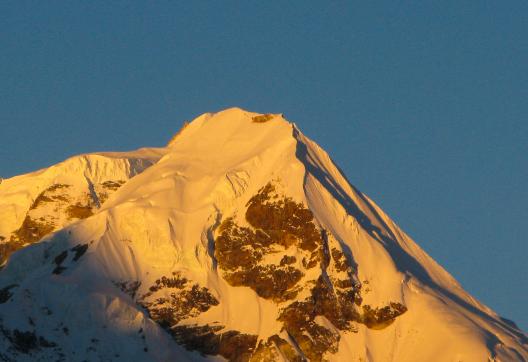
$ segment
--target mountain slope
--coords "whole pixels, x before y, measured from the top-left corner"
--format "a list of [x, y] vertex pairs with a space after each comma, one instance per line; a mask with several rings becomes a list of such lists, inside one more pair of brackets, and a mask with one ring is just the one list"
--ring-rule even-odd
[[24, 246], [38, 241], [45, 235], [61, 228], [76, 220], [85, 218], [97, 211], [110, 195], [129, 179], [153, 164], [164, 154], [164, 149], [144, 149], [133, 152], [88, 154], [74, 157], [46, 169], [4, 180], [0, 184], [0, 243], [0, 263], [4, 263], [10, 254]]
[[[123, 156], [127, 165], [138, 163], [145, 167], [101, 167], [102, 173], [76, 191], [99, 199], [103, 183], [122, 181], [109, 198], [95, 205], [79, 203], [91, 210], [80, 222], [63, 216], [71, 205], [77, 205], [77, 196], [57, 194], [70, 171], [58, 171], [44, 183], [26, 175], [27, 183], [7, 179], [0, 186], [0, 204], [13, 205], [11, 195], [27, 194], [26, 199], [18, 216], [2, 226], [2, 235], [18, 235], [26, 217], [32, 217], [43, 199], [62, 202], [61, 197], [68, 198], [69, 206], [55, 205], [40, 214], [54, 220], [52, 234], [33, 236], [32, 244], [13, 254], [0, 274], [0, 352], [4, 360], [199, 360], [268, 361], [273, 360], [390, 361], [495, 361], [528, 360], [527, 336], [466, 293], [457, 282], [388, 218], [372, 201], [352, 186], [324, 151], [280, 115], [261, 115], [234, 108], [215, 114], [204, 114], [190, 123], [164, 148]], [[84, 176], [94, 167], [80, 166], [77, 173]]]

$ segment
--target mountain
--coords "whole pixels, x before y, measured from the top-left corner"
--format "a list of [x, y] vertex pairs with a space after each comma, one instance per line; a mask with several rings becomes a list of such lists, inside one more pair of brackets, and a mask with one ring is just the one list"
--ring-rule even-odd
[[4, 262], [11, 253], [22, 246], [36, 242], [48, 233], [58, 230], [75, 221], [90, 216], [97, 211], [110, 195], [130, 179], [158, 161], [166, 153], [165, 149], [144, 149], [133, 152], [123, 153], [101, 153], [77, 156], [51, 167], [32, 173], [3, 180], [0, 184], [0, 243], [0, 263]]
[[454, 278], [421, 249], [374, 202], [351, 185], [327, 153], [279, 114], [254, 114], [237, 108], [200, 116], [188, 124], [165, 147], [124, 153], [105, 153], [77, 156], [44, 170], [4, 180], [0, 185], [0, 256], [4, 264], [0, 274], [0, 359], [7, 361], [307, 361], [528, 361], [528, 338], [511, 322], [504, 319], [466, 293]]

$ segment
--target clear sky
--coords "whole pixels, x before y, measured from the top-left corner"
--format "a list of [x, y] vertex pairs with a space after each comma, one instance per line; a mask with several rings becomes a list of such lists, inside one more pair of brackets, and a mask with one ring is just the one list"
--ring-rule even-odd
[[238, 1], [140, 2], [0, 1], [0, 176], [7, 177], [45, 167], [78, 153], [164, 145], [185, 121], [205, 112], [236, 106], [259, 112], [282, 113], [325, 148], [356, 186], [375, 200], [386, 212], [473, 295], [528, 331], [528, 242], [525, 229], [528, 219], [528, 1], [459, 1], [436, 2], [388, 1], [384, 2]]

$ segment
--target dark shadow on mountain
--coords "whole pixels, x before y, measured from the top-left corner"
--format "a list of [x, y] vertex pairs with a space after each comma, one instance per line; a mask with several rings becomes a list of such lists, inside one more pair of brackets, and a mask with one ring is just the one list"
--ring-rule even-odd
[[356, 219], [363, 229], [367, 231], [369, 235], [383, 244], [395, 258], [400, 270], [408, 270], [426, 284], [432, 284], [433, 282], [426, 270], [413, 258], [403, 250], [399, 246], [396, 241], [396, 237], [369, 203], [360, 192], [351, 185], [341, 171], [336, 167], [344, 178], [367, 206], [369, 207], [369, 211], [375, 216], [377, 220], [384, 227], [385, 231], [373, 224], [368, 217], [347, 194], [347, 193], [327, 172], [316, 165], [316, 161], [312, 159], [305, 144], [298, 137], [298, 131], [294, 128], [294, 136], [297, 140], [296, 156], [304, 165], [307, 172], [317, 179], [334, 198], [338, 201], [348, 214]]
[[207, 250], [210, 257], [212, 261], [213, 270], [217, 271], [218, 262], [215, 256], [215, 238], [214, 233], [216, 229], [221, 225], [222, 215], [218, 209], [216, 209], [215, 221], [214, 224], [209, 227], [206, 232], [207, 240]]
[[519, 329], [520, 329], [517, 324], [513, 321], [509, 319], [505, 318], [501, 316], [502, 317], [500, 317], [503, 322], [509, 325], [514, 328]]
[[[348, 214], [356, 219], [362, 228], [368, 232], [371, 237], [383, 244], [385, 248], [393, 258], [398, 270], [403, 271], [407, 271], [421, 282], [475, 314], [486, 320], [491, 324], [498, 324], [514, 336], [520, 339], [521, 343], [528, 344], [528, 337], [521, 332], [518, 328], [514, 328], [510, 323], [505, 322], [501, 319], [493, 319], [488, 315], [479, 309], [448, 290], [437, 284], [432, 278], [427, 271], [415, 258], [404, 250], [397, 241], [396, 237], [380, 216], [366, 197], [351, 184], [342, 171], [335, 164], [332, 159], [331, 161], [343, 178], [361, 199], [385, 230], [373, 224], [365, 214], [348, 195], [344, 189], [334, 180], [330, 174], [323, 169], [317, 166], [317, 161], [312, 158], [305, 143], [300, 138], [299, 131], [293, 126], [293, 137], [297, 140], [296, 149], [296, 157], [304, 164], [306, 171], [304, 183], [306, 184], [306, 178], [308, 173], [315, 177], [334, 198], [338, 201]], [[496, 344], [495, 341], [488, 340], [488, 342]]]

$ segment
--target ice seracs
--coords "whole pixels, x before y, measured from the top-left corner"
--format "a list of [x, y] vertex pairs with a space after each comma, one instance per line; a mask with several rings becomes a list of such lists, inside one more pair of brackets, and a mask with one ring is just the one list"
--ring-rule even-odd
[[[20, 234], [30, 236], [31, 241], [17, 245], [21, 249], [5, 257], [7, 263], [0, 273], [0, 349], [5, 360], [61, 359], [66, 360], [151, 360], [314, 361], [445, 361], [528, 360], [527, 336], [473, 298], [366, 196], [353, 187], [323, 150], [280, 114], [258, 114], [234, 108], [220, 112], [204, 114], [191, 122], [162, 149], [146, 149], [130, 153], [83, 156], [38, 172], [5, 180], [0, 186], [0, 210], [12, 210], [0, 226], [4, 244]], [[35, 222], [53, 223], [53, 228], [35, 234], [32, 228], [22, 229], [28, 217]]]

